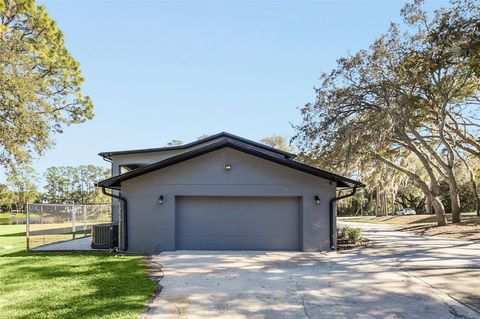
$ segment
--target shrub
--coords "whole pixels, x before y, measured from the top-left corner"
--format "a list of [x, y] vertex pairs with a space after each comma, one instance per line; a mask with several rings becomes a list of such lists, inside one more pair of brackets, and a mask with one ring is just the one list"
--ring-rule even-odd
[[361, 230], [362, 229], [358, 228], [347, 227], [347, 229], [345, 229], [345, 233], [349, 240], [349, 241], [354, 242], [356, 242], [360, 240], [361, 238]]
[[349, 228], [345, 226], [343, 227], [337, 227], [337, 237], [340, 238], [344, 238], [346, 235], [346, 229]]

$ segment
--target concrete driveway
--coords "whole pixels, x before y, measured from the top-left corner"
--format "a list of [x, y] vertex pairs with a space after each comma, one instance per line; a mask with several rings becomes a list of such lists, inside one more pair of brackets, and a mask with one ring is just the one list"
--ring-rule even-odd
[[480, 244], [447, 240], [427, 239], [391, 230], [387, 227], [362, 225], [365, 235], [373, 240], [372, 247], [344, 253], [257, 252], [182, 251], [163, 253], [153, 257], [155, 262], [162, 264], [165, 275], [161, 282], [162, 290], [143, 317], [150, 318], [436, 318], [480, 318], [480, 311], [476, 309], [475, 287], [479, 289]]

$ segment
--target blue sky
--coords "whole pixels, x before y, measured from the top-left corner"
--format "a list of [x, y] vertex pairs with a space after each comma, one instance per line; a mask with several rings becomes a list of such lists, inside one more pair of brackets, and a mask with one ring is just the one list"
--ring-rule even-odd
[[[80, 64], [85, 79], [84, 92], [92, 97], [95, 107], [96, 118], [86, 123], [65, 128], [64, 134], [56, 135], [56, 147], [34, 163], [40, 176], [48, 166], [89, 164], [109, 165], [96, 155], [102, 151], [163, 146], [174, 138], [188, 142], [205, 133], [210, 134], [226, 131], [255, 140], [275, 133], [291, 137], [293, 133], [290, 123], [297, 123], [300, 119], [297, 107], [313, 100], [319, 75], [333, 67], [337, 58], [367, 47], [377, 36], [386, 31], [391, 21], [399, 21], [399, 12], [405, 1], [326, 1], [202, 2], [119, 1], [40, 1], [64, 33], [67, 47]], [[436, 8], [446, 4], [442, 1], [429, 1], [427, 7]]]

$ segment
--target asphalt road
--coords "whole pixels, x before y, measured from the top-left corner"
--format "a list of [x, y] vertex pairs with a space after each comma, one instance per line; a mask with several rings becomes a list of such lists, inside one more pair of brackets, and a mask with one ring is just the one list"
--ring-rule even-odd
[[371, 240], [370, 248], [360, 253], [387, 263], [410, 273], [426, 283], [446, 293], [451, 297], [479, 312], [478, 318], [480, 318], [480, 241], [466, 241], [418, 236], [412, 233], [400, 231], [395, 231], [394, 227], [386, 225], [344, 222], [339, 223], [361, 228], [364, 236]]

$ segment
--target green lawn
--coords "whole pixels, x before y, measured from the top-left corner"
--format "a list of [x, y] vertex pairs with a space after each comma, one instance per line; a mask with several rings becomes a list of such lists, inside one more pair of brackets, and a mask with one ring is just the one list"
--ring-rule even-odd
[[24, 213], [19, 213], [15, 215], [14, 215], [11, 213], [0, 213], [0, 218], [11, 218], [9, 217], [15, 216], [19, 218], [25, 218], [26, 216], [26, 214]]
[[81, 253], [25, 253], [25, 225], [0, 225], [0, 318], [12, 318], [138, 318], [143, 309], [145, 304], [155, 291], [155, 283], [147, 278], [144, 263], [141, 257], [109, 254]]

